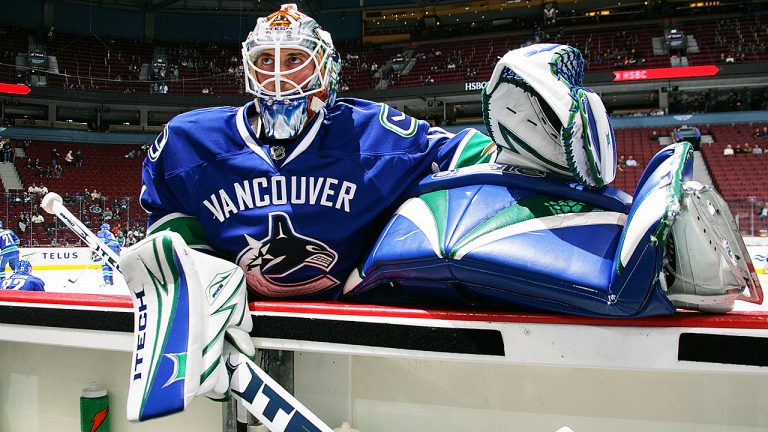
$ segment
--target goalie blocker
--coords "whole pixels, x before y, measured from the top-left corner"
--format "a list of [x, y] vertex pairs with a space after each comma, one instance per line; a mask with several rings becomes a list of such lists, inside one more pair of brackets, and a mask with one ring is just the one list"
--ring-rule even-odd
[[229, 387], [229, 376], [222, 358], [223, 345], [225, 337], [248, 356], [254, 356], [255, 350], [249, 336], [252, 324], [247, 308], [244, 275], [241, 269], [232, 263], [192, 250], [176, 232], [164, 231], [150, 236], [139, 243], [122, 256], [120, 262], [123, 274], [132, 294], [136, 316], [134, 330], [135, 342], [127, 409], [128, 420], [138, 421], [182, 411], [194, 397], [204, 394], [214, 399], [224, 399]]
[[133, 297], [136, 315], [134, 359], [128, 398], [128, 420], [140, 421], [183, 411], [195, 396], [204, 395], [215, 400], [226, 399], [230, 394], [262, 423], [274, 432], [331, 432], [331, 429], [252, 361], [255, 351], [250, 335], [252, 321], [247, 307], [245, 278], [242, 270], [233, 263], [195, 251], [188, 247], [180, 235], [169, 230], [152, 234], [121, 257], [120, 264]]
[[536, 44], [508, 52], [500, 59], [482, 93], [482, 100], [484, 119], [488, 132], [500, 148], [497, 162], [526, 167], [572, 177], [579, 182], [592, 187], [601, 187], [612, 182], [616, 172], [616, 147], [613, 131], [603, 103], [598, 95], [582, 84], [584, 61], [579, 50], [568, 46], [555, 44]]

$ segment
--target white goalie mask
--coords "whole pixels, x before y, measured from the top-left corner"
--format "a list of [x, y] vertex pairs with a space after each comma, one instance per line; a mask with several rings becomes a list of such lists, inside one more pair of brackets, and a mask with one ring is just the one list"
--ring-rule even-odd
[[323, 107], [332, 105], [335, 101], [341, 65], [329, 33], [321, 29], [314, 19], [298, 11], [295, 4], [284, 4], [280, 10], [266, 17], [259, 18], [255, 27], [242, 44], [246, 91], [256, 96], [256, 107], [261, 116], [266, 136], [272, 139], [289, 139], [298, 136], [304, 127]]

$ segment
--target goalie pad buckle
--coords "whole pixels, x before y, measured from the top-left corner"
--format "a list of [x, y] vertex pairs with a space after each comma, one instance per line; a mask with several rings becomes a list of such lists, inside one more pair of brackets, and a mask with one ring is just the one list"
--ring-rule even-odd
[[738, 231], [735, 221], [726, 203], [713, 189], [694, 181], [689, 181], [683, 185], [682, 210], [673, 224], [670, 238], [666, 246], [664, 273], [661, 278], [662, 286], [675, 306], [686, 309], [717, 313], [724, 313], [732, 310], [736, 299], [761, 304], [763, 296], [760, 284], [749, 254]]

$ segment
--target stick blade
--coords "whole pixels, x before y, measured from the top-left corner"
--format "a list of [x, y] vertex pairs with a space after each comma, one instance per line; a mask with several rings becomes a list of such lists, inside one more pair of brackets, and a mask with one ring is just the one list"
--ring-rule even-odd
[[54, 203], [56, 202], [63, 203], [61, 196], [54, 192], [49, 192], [42, 200], [40, 205], [46, 212], [50, 214], [54, 214]]

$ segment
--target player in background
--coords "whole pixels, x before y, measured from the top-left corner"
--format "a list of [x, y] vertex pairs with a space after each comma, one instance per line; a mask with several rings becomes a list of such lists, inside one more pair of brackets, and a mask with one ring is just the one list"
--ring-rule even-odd
[[27, 291], [44, 291], [45, 284], [43, 280], [31, 274], [32, 266], [29, 260], [22, 259], [18, 263], [15, 270], [8, 278], [4, 279], [0, 285], [1, 289]]
[[12, 271], [15, 271], [19, 260], [19, 250], [18, 248], [20, 241], [14, 232], [10, 229], [2, 229], [3, 227], [1, 220], [0, 222], [0, 281], [4, 280], [6, 266], [10, 267]]
[[[102, 271], [103, 283], [101, 287], [113, 286], [114, 282], [113, 278], [114, 272], [112, 266], [108, 265], [107, 260], [102, 260]], [[102, 240], [116, 255], [120, 256], [121, 247], [117, 240], [114, 238], [107, 238]], [[111, 233], [108, 234], [112, 235]]]
[[96, 233], [97, 237], [99, 238], [106, 243], [107, 243], [109, 239], [115, 239], [114, 235], [110, 230], [110, 225], [106, 223], [105, 223], [100, 226], [100, 230]]
[[149, 149], [143, 168], [142, 207], [149, 212], [148, 235], [167, 229], [181, 234], [190, 246], [236, 263], [245, 271], [249, 287], [260, 297], [338, 299], [343, 283], [395, 208], [412, 194], [412, 188], [427, 174], [493, 160], [495, 148], [490, 139], [472, 128], [453, 134], [380, 103], [350, 98], [336, 99], [342, 64], [330, 36], [316, 21], [289, 4], [269, 16], [261, 18], [242, 46], [246, 88], [256, 99], [244, 106], [208, 108], [182, 114], [173, 119]]

